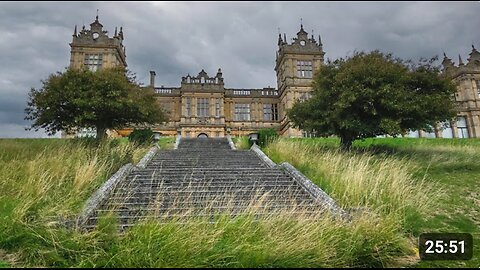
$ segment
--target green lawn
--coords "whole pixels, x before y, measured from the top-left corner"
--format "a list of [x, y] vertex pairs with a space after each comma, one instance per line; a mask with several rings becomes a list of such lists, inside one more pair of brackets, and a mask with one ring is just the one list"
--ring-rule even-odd
[[[474, 238], [474, 259], [467, 261], [422, 261], [414, 266], [419, 267], [480, 267], [480, 139], [425, 139], [403, 138], [374, 138], [355, 142], [352, 152], [356, 155], [371, 155], [380, 160], [387, 159], [408, 162], [411, 166], [407, 169], [411, 174], [411, 178], [416, 181], [434, 185], [429, 189], [424, 190], [425, 194], [435, 197], [436, 202], [416, 218], [412, 218], [405, 223], [405, 235], [417, 240], [419, 233], [436, 232], [462, 232], [471, 233]], [[301, 139], [285, 139], [288, 141], [308, 145], [316, 149], [319, 154], [323, 151], [328, 151], [338, 147], [339, 140], [332, 138], [303, 138]], [[277, 162], [284, 160], [295, 163], [295, 158], [285, 158], [274, 151], [270, 151], [273, 159]], [[317, 177], [314, 170], [304, 164], [297, 165], [308, 176]], [[324, 183], [317, 183], [328, 191], [329, 188], [328, 179], [323, 179]], [[435, 196], [438, 190], [442, 191], [441, 195]]]

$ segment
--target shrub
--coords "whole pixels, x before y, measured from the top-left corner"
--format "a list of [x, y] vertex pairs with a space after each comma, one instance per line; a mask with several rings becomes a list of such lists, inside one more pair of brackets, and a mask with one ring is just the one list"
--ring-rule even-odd
[[153, 139], [153, 131], [150, 129], [134, 129], [134, 130], [129, 136], [129, 140], [138, 144], [142, 145], [151, 143]]
[[278, 138], [278, 134], [277, 133], [274, 129], [270, 128], [266, 129], [260, 129], [259, 132], [259, 140], [258, 142], [260, 147], [264, 147], [277, 138]]
[[243, 137], [235, 138], [234, 137], [235, 141], [235, 145], [237, 149], [250, 149], [250, 148], [253, 144], [253, 143], [250, 139], [250, 138], [246, 136], [241, 136]]

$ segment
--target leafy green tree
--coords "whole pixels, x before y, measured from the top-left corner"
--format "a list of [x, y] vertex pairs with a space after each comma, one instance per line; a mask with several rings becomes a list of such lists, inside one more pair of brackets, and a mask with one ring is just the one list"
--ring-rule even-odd
[[97, 128], [97, 138], [105, 138], [107, 129], [121, 128], [127, 125], [159, 123], [165, 121], [165, 114], [156, 101], [153, 89], [149, 88], [142, 88], [135, 80], [133, 76], [127, 74], [126, 70], [121, 68], [104, 69], [94, 72], [84, 69], [69, 69], [63, 73], [59, 72], [50, 75], [48, 79], [42, 82], [43, 86], [39, 89], [32, 88], [29, 94], [25, 119], [33, 121], [31, 128], [37, 130], [43, 127], [48, 134], [52, 135], [59, 131], [64, 130], [68, 132], [78, 128]]
[[416, 63], [395, 58], [390, 54], [385, 54], [378, 51], [374, 51], [369, 53], [357, 52], [351, 57], [327, 62], [314, 77], [312, 97], [304, 102], [297, 101], [288, 112], [288, 116], [296, 127], [309, 131], [314, 131], [321, 136], [335, 135], [340, 137], [342, 148], [349, 149], [354, 140], [386, 134], [395, 136], [413, 130], [422, 129], [431, 131], [431, 127], [442, 121], [453, 118], [455, 114], [455, 106], [452, 98], [455, 92], [455, 87], [452, 81], [440, 74], [439, 67], [434, 65], [435, 58], [429, 60], [423, 59]]

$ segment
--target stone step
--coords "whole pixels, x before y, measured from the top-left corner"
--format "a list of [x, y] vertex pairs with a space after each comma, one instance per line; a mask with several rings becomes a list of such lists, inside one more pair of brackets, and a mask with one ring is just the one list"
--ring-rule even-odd
[[[266, 167], [268, 168], [253, 167], [255, 168], [235, 168], [235, 170], [232, 170], [232, 168], [227, 167], [211, 169], [211, 168], [205, 169], [207, 168], [200, 168], [196, 167], [194, 168], [189, 168], [189, 172], [229, 172], [233, 173], [264, 172], [282, 172], [281, 170], [274, 168]], [[176, 168], [162, 169], [155, 167], [156, 168], [151, 168], [147, 166], [145, 169], [137, 170], [132, 172], [132, 174], [138, 173], [151, 172], [169, 171], [174, 172], [182, 172], [186, 170], [183, 168]]]
[[212, 220], [216, 217], [227, 214], [234, 216], [252, 210], [255, 216], [271, 215], [278, 211], [294, 212], [299, 214], [308, 213], [317, 215], [323, 211], [322, 206], [301, 186], [287, 174], [278, 168], [271, 168], [253, 152], [248, 150], [231, 150], [226, 138], [208, 138], [206, 139], [182, 139], [176, 150], [161, 150], [156, 154], [145, 168], [133, 170], [128, 177], [119, 183], [108, 199], [100, 206], [90, 218], [86, 228], [94, 228], [98, 216], [113, 211], [119, 218], [119, 228], [124, 229], [130, 227], [139, 219], [150, 218], [167, 221], [173, 217], [194, 218], [202, 217]]
[[[120, 207], [132, 210], [140, 210], [146, 207], [167, 206], [175, 205], [179, 206], [183, 206], [187, 205], [196, 207], [201, 206], [222, 206], [227, 202], [236, 205], [241, 205], [245, 206], [255, 202], [255, 200], [232, 200], [220, 201], [216, 200], [208, 201], [203, 201], [183, 200], [185, 201], [170, 200], [166, 199], [166, 200], [155, 201], [133, 202], [115, 202], [117, 201], [110, 202], [103, 206], [109, 209], [114, 208], [114, 209]], [[266, 204], [290, 204], [288, 203], [299, 205], [307, 204], [314, 205], [318, 206], [313, 198], [306, 199], [300, 198], [284, 198], [271, 197], [268, 199], [262, 198], [258, 198], [257, 202], [258, 201], [264, 202]]]
[[140, 211], [127, 209], [100, 209], [95, 211], [97, 216], [108, 213], [112, 213], [117, 215], [122, 218], [133, 218], [150, 213], [180, 214], [181, 213], [201, 213], [205, 214], [220, 213], [230, 214], [231, 213], [239, 213], [249, 211], [257, 212], [261, 213], [263, 211], [286, 210], [295, 210], [299, 211], [303, 210], [320, 211], [321, 209], [318, 205], [314, 204], [296, 205], [287, 204], [281, 205], [270, 205], [265, 205], [226, 205], [207, 208], [184, 207], [156, 208], [145, 208]]
[[114, 213], [118, 216], [125, 218], [136, 218], [137, 216], [144, 215], [148, 213], [155, 213], [158, 215], [167, 214], [195, 213], [223, 213], [249, 211], [257, 211], [261, 212], [264, 211], [287, 210], [300, 210], [302, 209], [315, 210], [319, 208], [318, 205], [305, 205], [293, 206], [289, 204], [287, 205], [267, 205], [251, 206], [247, 205], [223, 206], [218, 206], [206, 208], [185, 207], [151, 208], [145, 208], [140, 211], [136, 210], [122, 209], [106, 209], [97, 210], [96, 213], [97, 216], [107, 213]]
[[235, 172], [208, 171], [198, 172], [200, 171], [186, 171], [188, 170], [180, 171], [165, 171], [157, 170], [159, 171], [139, 172], [134, 172], [128, 179], [140, 178], [151, 177], [163, 176], [176, 177], [183, 177], [187, 176], [196, 177], [223, 177], [221, 178], [230, 177], [250, 177], [248, 178], [257, 177], [288, 177], [288, 175], [280, 171], [276, 172], [263, 172], [259, 171], [255, 172], [242, 172], [244, 173]]
[[[263, 199], [264, 200], [271, 200], [282, 199], [294, 201], [299, 199], [304, 200], [311, 200], [313, 197], [309, 194], [298, 192], [278, 192], [264, 196], [264, 193], [249, 193], [236, 191], [232, 192], [222, 191], [223, 192], [207, 191], [208, 192], [203, 191], [197, 192], [173, 190], [169, 191], [136, 192], [132, 191], [117, 193], [108, 199], [107, 201], [123, 202], [148, 202], [153, 200], [162, 201], [182, 200], [187, 201], [203, 201], [207, 200], [228, 201], [246, 201]], [[279, 193], [284, 193], [282, 197], [280, 197]]]
[[265, 182], [254, 180], [256, 181], [222, 181], [208, 182], [200, 181], [196, 182], [188, 181], [157, 181], [145, 180], [143, 181], [134, 181], [120, 185], [119, 184], [118, 189], [132, 189], [149, 188], [174, 187], [182, 187], [184, 188], [188, 187], [192, 188], [215, 187], [219, 188], [222, 187], [249, 187], [260, 188], [264, 187], [275, 186], [285, 188], [299, 185], [291, 180], [271, 181], [265, 181]]
[[257, 189], [266, 190], [274, 190], [272, 189], [285, 190], [298, 189], [298, 187], [294, 182], [290, 185], [286, 186], [288, 185], [263, 184], [255, 186], [249, 185], [182, 185], [169, 185], [151, 186], [125, 187], [119, 187], [115, 192], [123, 193], [128, 190], [136, 192], [149, 192], [172, 191], [179, 191], [177, 190], [186, 191], [197, 192], [199, 189], [211, 191], [223, 190], [224, 191], [234, 191], [241, 190], [252, 191], [252, 189], [259, 190]]
[[126, 179], [125, 183], [136, 182], [148, 183], [165, 182], [185, 182], [200, 183], [223, 182], [227, 183], [238, 182], [251, 183], [268, 181], [269, 182], [293, 182], [293, 180], [287, 176], [282, 174], [275, 174], [241, 175], [232, 175], [210, 174], [184, 174], [180, 175], [170, 174], [157, 174], [155, 175], [139, 175], [130, 177]]
[[184, 170], [180, 171], [172, 170], [156, 170], [152, 171], [139, 171], [131, 173], [128, 177], [128, 179], [157, 176], [187, 176], [200, 177], [207, 176], [230, 177], [254, 177], [258, 176], [263, 177], [263, 176], [268, 177], [285, 176], [289, 176], [281, 171], [267, 171], [265, 172], [260, 170], [254, 171], [249, 172], [249, 171], [238, 172], [232, 171], [219, 171], [215, 170], [205, 171], [200, 171]]
[[229, 201], [233, 200], [238, 201], [246, 201], [263, 199], [264, 200], [273, 200], [277, 199], [282, 200], [309, 200], [314, 199], [309, 194], [301, 193], [281, 193], [245, 194], [238, 193], [228, 194], [198, 194], [188, 193], [164, 193], [160, 194], [156, 193], [146, 194], [127, 194], [127, 196], [123, 196], [123, 194], [118, 194], [109, 198], [106, 203], [114, 202], [115, 203], [129, 202], [136, 203], [146, 203], [158, 200], [168, 200], [173, 201], [178, 200], [191, 201], [214, 200]]

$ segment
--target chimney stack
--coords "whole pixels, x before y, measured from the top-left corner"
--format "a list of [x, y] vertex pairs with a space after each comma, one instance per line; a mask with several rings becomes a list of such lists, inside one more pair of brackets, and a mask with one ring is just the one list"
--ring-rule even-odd
[[155, 86], [155, 78], [156, 74], [155, 71], [150, 71], [150, 86], [153, 87]]

